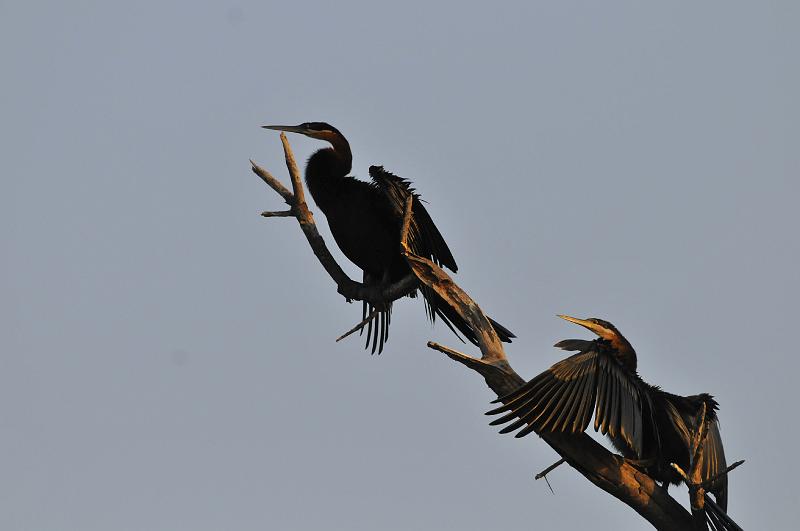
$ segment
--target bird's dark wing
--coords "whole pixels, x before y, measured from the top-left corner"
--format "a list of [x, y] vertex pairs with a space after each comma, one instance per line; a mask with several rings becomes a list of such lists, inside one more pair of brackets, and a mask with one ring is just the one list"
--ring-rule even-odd
[[[458, 267], [446, 242], [423, 205], [419, 195], [411, 186], [409, 181], [384, 170], [382, 166], [370, 166], [369, 173], [375, 186], [385, 198], [394, 218], [401, 222], [404, 214], [406, 200], [410, 193], [413, 197], [411, 222], [407, 241], [411, 251], [418, 256], [427, 258], [437, 264], [456, 272]], [[421, 287], [428, 317], [433, 321], [438, 317], [458, 336], [460, 331], [470, 342], [477, 344], [476, 335], [467, 323], [444, 301], [432, 290]], [[490, 320], [501, 341], [510, 342], [516, 336], [508, 329], [495, 321]]]
[[457, 272], [457, 265], [447, 244], [422, 203], [420, 197], [410, 185], [409, 181], [384, 170], [382, 166], [370, 166], [369, 173], [375, 185], [383, 194], [387, 200], [397, 220], [401, 222], [403, 218], [406, 200], [409, 194], [413, 195], [411, 224], [409, 229], [408, 242], [410, 248], [414, 254], [430, 259], [438, 265], [443, 266], [454, 272]]
[[[703, 463], [701, 473], [702, 480], [706, 481], [716, 476], [727, 468], [725, 455], [719, 428], [719, 422], [716, 412], [718, 406], [716, 402], [710, 395], [704, 394], [684, 397], [656, 390], [663, 398], [660, 402], [660, 406], [669, 416], [671, 425], [688, 451], [692, 446], [692, 441], [697, 425], [697, 414], [704, 401], [706, 405], [706, 421], [708, 425], [706, 436], [703, 446]], [[727, 511], [727, 475], [721, 477], [705, 490], [713, 493], [723, 511]], [[688, 455], [686, 464], [688, 467]]]
[[596, 342], [580, 343], [580, 340], [569, 340], [555, 345], [571, 349], [577, 346], [585, 347], [582, 351], [557, 363], [508, 395], [495, 400], [505, 405], [486, 413], [491, 415], [507, 413], [490, 424], [499, 425], [517, 419], [500, 431], [506, 433], [527, 425], [515, 435], [521, 437], [531, 432], [582, 432], [587, 428], [593, 412], [595, 416], [595, 430], [623, 440], [637, 455], [642, 456], [642, 392], [639, 378], [626, 371], [609, 351], [599, 347]]
[[[719, 430], [719, 423], [716, 418], [708, 428], [705, 442], [703, 448], [703, 458], [702, 477], [704, 480], [712, 478], [727, 468], [726, 460]], [[711, 492], [715, 495], [717, 503], [723, 511], [727, 511], [727, 498], [728, 494], [727, 483], [727, 475], [720, 478], [711, 485], [707, 490]]]
[[586, 351], [592, 348], [594, 342], [589, 340], [577, 339], [569, 339], [567, 340], [563, 340], [559, 342], [554, 346], [563, 350], [570, 351]]

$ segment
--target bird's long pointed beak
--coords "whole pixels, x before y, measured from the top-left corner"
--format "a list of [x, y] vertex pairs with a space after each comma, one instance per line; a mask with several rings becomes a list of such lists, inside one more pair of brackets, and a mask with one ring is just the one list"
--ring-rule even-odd
[[605, 337], [607, 335], [607, 331], [599, 325], [593, 322], [583, 319], [581, 319], [566, 315], [559, 314], [556, 316], [573, 323], [584, 327], [588, 329], [596, 334], [601, 337]]
[[262, 128], [279, 131], [290, 132], [304, 134], [306, 133], [306, 129], [300, 126], [278, 125], [263, 125]]

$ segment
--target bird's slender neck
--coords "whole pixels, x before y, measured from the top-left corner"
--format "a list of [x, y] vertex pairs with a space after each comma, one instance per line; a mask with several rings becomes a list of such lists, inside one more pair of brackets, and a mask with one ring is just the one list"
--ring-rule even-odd
[[637, 368], [637, 357], [635, 351], [629, 342], [622, 336], [620, 335], [615, 337], [611, 340], [612, 346], [617, 352], [617, 357], [624, 366], [632, 372], [636, 372]]
[[309, 159], [306, 167], [305, 178], [309, 191], [314, 199], [320, 207], [324, 208], [327, 201], [335, 193], [337, 186], [350, 171], [352, 167], [352, 155], [348, 142], [343, 137], [330, 140], [332, 147], [324, 148], [314, 153]]
[[627, 369], [632, 372], [636, 372], [637, 366], [637, 359], [636, 352], [626, 338], [620, 334], [614, 334], [601, 340], [604, 341], [613, 349], [615, 358]]

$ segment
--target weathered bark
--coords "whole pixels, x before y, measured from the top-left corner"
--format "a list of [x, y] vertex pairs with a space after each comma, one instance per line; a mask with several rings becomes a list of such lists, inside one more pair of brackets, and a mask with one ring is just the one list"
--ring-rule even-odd
[[[285, 200], [290, 207], [288, 211], [262, 213], [266, 217], [295, 217], [317, 258], [337, 285], [339, 293], [349, 299], [364, 300], [374, 304], [392, 301], [414, 290], [421, 282], [434, 290], [457, 311], [475, 331], [481, 353], [481, 358], [475, 358], [429, 341], [428, 347], [442, 352], [452, 359], [481, 374], [490, 388], [499, 396], [504, 396], [526, 382], [508, 363], [502, 344], [479, 306], [443, 270], [428, 260], [411, 254], [403, 240], [405, 256], [414, 274], [390, 286], [366, 286], [349, 278], [334, 259], [316, 228], [313, 217], [305, 202], [301, 178], [286, 136], [280, 133], [293, 188], [292, 193], [269, 173], [251, 160], [252, 170]], [[698, 521], [651, 478], [602, 446], [586, 434], [553, 434], [541, 434], [542, 439], [564, 458], [566, 462], [595, 485], [612, 495], [633, 509], [660, 531], [691, 530]], [[407, 230], [410, 205], [407, 203], [403, 229], [404, 241]]]

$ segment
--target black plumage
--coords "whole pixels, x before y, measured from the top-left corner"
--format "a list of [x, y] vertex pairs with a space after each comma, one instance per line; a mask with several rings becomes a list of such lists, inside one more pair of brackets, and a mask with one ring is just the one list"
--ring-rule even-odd
[[[670, 465], [675, 462], [685, 471], [689, 470], [691, 439], [697, 428], [697, 419], [705, 403], [707, 430], [701, 471], [704, 481], [712, 478], [727, 468], [717, 417], [718, 404], [710, 394], [680, 396], [666, 392], [642, 380], [636, 370], [636, 354], [632, 346], [611, 323], [598, 319], [578, 319], [567, 316], [559, 316], [594, 331], [600, 337], [592, 341], [573, 339], [559, 342], [554, 346], [579, 353], [560, 361], [511, 393], [498, 399], [503, 405], [486, 414], [505, 414], [490, 424], [497, 425], [512, 422], [500, 431], [506, 433], [522, 428], [515, 436], [520, 437], [532, 432], [556, 432], [579, 433], [585, 431], [594, 414], [594, 429], [608, 436], [615, 448], [624, 456], [643, 468], [650, 476], [666, 485], [680, 483], [683, 479]], [[708, 488], [722, 511], [727, 511], [727, 476], [722, 476]]]
[[[373, 285], [397, 282], [409, 274], [410, 269], [401, 253], [400, 236], [406, 200], [410, 193], [413, 197], [411, 220], [407, 244], [412, 252], [454, 272], [458, 267], [448, 246], [410, 182], [385, 170], [380, 166], [370, 166], [369, 172], [372, 182], [361, 181], [348, 175], [352, 165], [352, 155], [348, 141], [335, 127], [323, 122], [310, 122], [295, 126], [263, 126], [270, 129], [298, 133], [329, 142], [331, 146], [317, 151], [309, 158], [305, 171], [305, 179], [310, 194], [327, 219], [332, 235], [343, 254], [363, 271], [363, 283]], [[473, 343], [477, 342], [473, 329], [449, 306], [430, 290], [420, 286], [428, 317], [433, 321], [438, 317], [456, 334], [460, 333]], [[362, 309], [364, 318], [376, 309], [376, 317], [367, 324], [367, 348], [372, 342], [372, 352], [381, 352], [388, 337], [392, 303], [386, 303], [376, 308], [365, 302]], [[507, 328], [491, 321], [501, 340], [508, 342], [515, 336]]]

